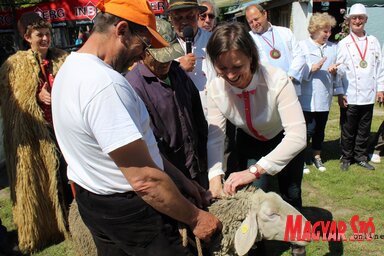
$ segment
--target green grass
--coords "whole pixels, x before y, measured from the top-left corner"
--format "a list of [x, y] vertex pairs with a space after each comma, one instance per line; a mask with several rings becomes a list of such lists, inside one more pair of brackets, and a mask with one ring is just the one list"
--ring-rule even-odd
[[[372, 216], [377, 235], [383, 235], [383, 239], [375, 239], [371, 241], [354, 242], [350, 241], [341, 242], [326, 242], [322, 241], [310, 243], [307, 247], [307, 256], [337, 255], [354, 256], [366, 255], [375, 256], [383, 255], [384, 241], [384, 163], [379, 164], [375, 164], [376, 171], [367, 171], [354, 165], [350, 167], [349, 172], [341, 172], [339, 168], [339, 139], [340, 135], [339, 124], [339, 111], [335, 100], [332, 107], [326, 129], [326, 139], [324, 144], [323, 155], [327, 171], [322, 173], [318, 172], [314, 167], [310, 166], [311, 173], [304, 176], [303, 185], [303, 203], [306, 208], [306, 212], [310, 219], [344, 221], [347, 225], [346, 237], [349, 238], [352, 234], [352, 230], [350, 226], [350, 220], [355, 215], [359, 215], [360, 221], [367, 221]], [[15, 227], [12, 221], [11, 210], [11, 204], [9, 200], [9, 190], [7, 188], [0, 191], [0, 216], [5, 226], [10, 230], [14, 230]], [[59, 244], [51, 246], [40, 252], [32, 254], [38, 256], [70, 256], [75, 255], [70, 241], [65, 241]], [[375, 108], [371, 132], [376, 132], [381, 122], [384, 118], [384, 109]], [[286, 251], [282, 255], [286, 256], [290, 255], [290, 251]]]

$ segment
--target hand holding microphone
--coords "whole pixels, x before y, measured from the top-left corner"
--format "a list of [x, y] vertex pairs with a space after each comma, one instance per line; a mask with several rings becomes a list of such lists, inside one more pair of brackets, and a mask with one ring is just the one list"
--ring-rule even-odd
[[193, 35], [193, 29], [191, 26], [187, 26], [183, 28], [183, 36], [186, 43], [186, 55], [182, 57], [179, 59], [180, 65], [184, 70], [188, 72], [192, 72], [193, 71], [195, 67], [196, 59], [195, 55], [192, 53]]
[[191, 53], [192, 53], [193, 33], [194, 35], [193, 28], [191, 26], [187, 26], [183, 28], [183, 33], [184, 39], [186, 43], [186, 54]]

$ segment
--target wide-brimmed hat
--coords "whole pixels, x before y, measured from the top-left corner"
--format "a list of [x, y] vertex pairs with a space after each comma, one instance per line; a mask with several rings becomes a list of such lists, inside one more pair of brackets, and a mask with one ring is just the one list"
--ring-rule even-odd
[[156, 48], [159, 48], [170, 45], [161, 36], [156, 30], [156, 20], [151, 8], [147, 0], [101, 0], [96, 6], [101, 12], [109, 13], [124, 19], [146, 27], [152, 36], [151, 44]]
[[171, 11], [182, 9], [192, 8], [196, 8], [199, 9], [200, 13], [202, 13], [208, 10], [209, 9], [205, 6], [202, 6], [198, 4], [197, 0], [170, 0], [169, 3], [168, 8], [166, 9], [164, 13], [167, 14]]
[[169, 47], [160, 48], [156, 49], [150, 48], [148, 50], [151, 55], [159, 62], [165, 63], [171, 61], [180, 57], [184, 55], [184, 52], [182, 48], [177, 39], [176, 34], [172, 28], [171, 24], [165, 20], [164, 19], [156, 18], [156, 28], [159, 33], [170, 45]]
[[352, 5], [349, 11], [348, 17], [356, 15], [366, 15], [364, 16], [368, 17], [366, 9], [364, 5], [360, 3], [355, 3], [357, 4]]

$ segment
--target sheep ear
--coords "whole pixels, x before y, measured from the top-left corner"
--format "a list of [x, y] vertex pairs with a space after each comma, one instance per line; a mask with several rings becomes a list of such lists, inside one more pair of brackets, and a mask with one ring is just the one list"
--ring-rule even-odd
[[235, 236], [235, 240], [234, 242], [236, 253], [241, 256], [247, 254], [248, 252], [254, 244], [256, 240], [258, 232], [258, 226], [256, 218], [257, 216], [256, 211], [252, 210], [251, 211], [242, 223], [240, 227], [237, 230]]

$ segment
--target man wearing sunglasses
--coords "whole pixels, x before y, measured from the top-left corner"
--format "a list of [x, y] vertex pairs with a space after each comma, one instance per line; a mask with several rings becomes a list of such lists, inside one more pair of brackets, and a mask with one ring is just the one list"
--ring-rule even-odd
[[[160, 48], [169, 45], [156, 30], [155, 17], [146, 0], [106, 0], [98, 2], [97, 8], [101, 11], [95, 17], [93, 30], [91, 36], [77, 52], [71, 53], [63, 64], [56, 77], [52, 92], [52, 108], [55, 131], [59, 145], [68, 164], [68, 178], [75, 183], [76, 199], [80, 215], [92, 234], [99, 255], [191, 255], [181, 244], [180, 237], [170, 236], [167, 222], [171, 219], [187, 224], [196, 236], [202, 239], [208, 239], [221, 225], [218, 219], [211, 214], [198, 208], [202, 201], [199, 189], [179, 171], [169, 168], [166, 161], [162, 161], [156, 141], [150, 126], [150, 118], [143, 102], [121, 74], [134, 62], [141, 59], [146, 47]], [[191, 203], [181, 194], [180, 190], [196, 199], [196, 206]]]
[[210, 32], [213, 30], [216, 24], [216, 7], [214, 2], [208, 0], [204, 0], [200, 2], [200, 5], [203, 6], [207, 7], [207, 11], [204, 12], [199, 15], [198, 26], [203, 29]]

